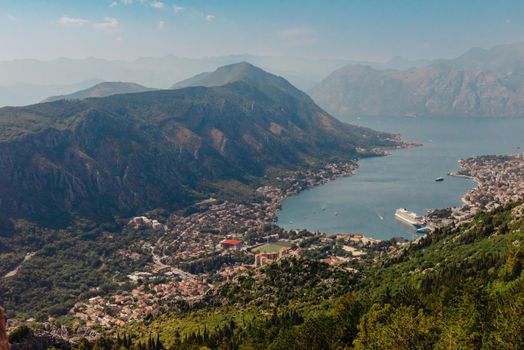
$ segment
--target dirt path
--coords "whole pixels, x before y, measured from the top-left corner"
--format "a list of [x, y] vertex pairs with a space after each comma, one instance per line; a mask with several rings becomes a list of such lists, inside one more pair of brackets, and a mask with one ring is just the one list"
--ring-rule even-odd
[[23, 260], [16, 268], [9, 272], [3, 277], [6, 278], [7, 278], [15, 276], [18, 272], [23, 263], [27, 261], [33, 257], [36, 253], [37, 252], [30, 252], [32, 253], [27, 253]]

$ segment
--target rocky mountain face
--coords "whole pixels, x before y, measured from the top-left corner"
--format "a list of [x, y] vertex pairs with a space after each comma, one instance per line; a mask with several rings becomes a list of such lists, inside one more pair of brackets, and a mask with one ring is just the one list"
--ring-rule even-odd
[[131, 93], [150, 91], [155, 89], [148, 88], [138, 84], [126, 82], [103, 82], [86, 89], [69, 94], [65, 95], [53, 96], [46, 99], [42, 102], [50, 102], [64, 99], [69, 100], [81, 99], [97, 97], [105, 97], [118, 94]]
[[128, 216], [154, 208], [176, 209], [219, 190], [218, 182], [234, 180], [250, 185], [262, 177], [268, 169], [278, 168], [287, 169], [333, 160], [350, 159], [379, 147], [397, 146], [400, 142], [394, 136], [342, 123], [321, 109], [306, 95], [284, 80], [246, 64], [228, 69], [243, 72], [223, 86], [187, 88], [115, 95], [103, 98], [78, 100], [63, 100], [24, 107], [0, 109], [0, 211], [5, 229], [11, 218], [24, 218], [48, 225], [64, 225], [77, 215], [99, 221], [110, 220], [115, 216]]
[[426, 66], [404, 70], [377, 70], [366, 66], [356, 65], [347, 66], [335, 71], [309, 92], [318, 104], [334, 115], [342, 117], [369, 116], [432, 116], [441, 117], [446, 116], [475, 117], [524, 117], [524, 44], [495, 47], [489, 50], [473, 49], [453, 60], [437, 60]]
[[10, 348], [8, 341], [7, 331], [6, 320], [6, 316], [2, 307], [0, 307], [0, 350], [9, 350]]
[[477, 70], [478, 69], [491, 71], [498, 76], [502, 77], [524, 70], [524, 42], [520, 43], [509, 44], [496, 46], [490, 49], [477, 48], [473, 48], [469, 50], [462, 55], [454, 59], [448, 60], [439, 60], [435, 62], [446, 63], [457, 69]]

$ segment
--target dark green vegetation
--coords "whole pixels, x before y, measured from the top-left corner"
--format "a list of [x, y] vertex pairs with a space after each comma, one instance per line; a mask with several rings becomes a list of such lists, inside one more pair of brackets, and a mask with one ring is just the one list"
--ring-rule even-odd
[[448, 60], [437, 60], [425, 66], [404, 70], [379, 70], [365, 65], [351, 65], [338, 69], [309, 91], [318, 104], [337, 117], [383, 116], [488, 117], [522, 117], [524, 109], [524, 43], [509, 45], [503, 45], [487, 50], [478, 48], [470, 50], [457, 58]]
[[[90, 222], [79, 222], [73, 226], [56, 230], [42, 228], [36, 225], [25, 223], [18, 225], [15, 234], [17, 239], [9, 242], [9, 247], [5, 245], [6, 238], [0, 238], [0, 248], [19, 252], [2, 254], [2, 263], [0, 270], [0, 298], [10, 317], [25, 319], [32, 317], [38, 320], [47, 320], [48, 316], [56, 317], [66, 315], [76, 301], [84, 300], [101, 293], [108, 293], [129, 288], [127, 274], [143, 267], [146, 263], [151, 262], [151, 256], [143, 253], [139, 246], [144, 239], [151, 240], [156, 239], [159, 233], [152, 230], [135, 230], [126, 228], [116, 224], [98, 226]], [[3, 277], [6, 273], [13, 270], [23, 259], [24, 255], [29, 252], [37, 252], [32, 258], [24, 262], [14, 277]], [[138, 259], [130, 259], [121, 254], [124, 249], [139, 253]]]
[[[365, 269], [359, 281], [348, 282], [342, 289], [345, 294], [335, 298], [337, 287], [326, 289], [324, 301], [315, 291], [322, 272], [309, 275], [303, 263], [290, 261], [266, 267], [265, 278], [255, 283], [247, 277], [235, 291], [231, 307], [223, 306], [171, 316], [165, 315], [143, 327], [129, 329], [135, 344], [147, 344], [150, 334], [160, 334], [160, 345], [177, 349], [198, 349], [202, 347], [222, 349], [478, 349], [521, 349], [524, 345], [524, 205], [496, 209], [493, 213], [479, 215], [470, 223], [457, 228], [448, 227], [410, 247], [385, 256], [381, 260]], [[273, 302], [256, 304], [256, 300]], [[111, 349], [111, 344], [99, 348]], [[258, 287], [260, 295], [253, 296]], [[318, 268], [311, 264], [312, 272]], [[343, 281], [335, 276], [333, 281]]]
[[290, 169], [310, 166], [328, 161], [354, 159], [357, 155], [374, 154], [374, 147], [388, 147], [400, 145], [398, 139], [390, 135], [341, 123], [322, 110], [306, 95], [281, 78], [274, 76], [248, 64], [239, 64], [241, 73], [233, 75], [229, 84], [216, 87], [198, 87], [118, 95], [102, 98], [69, 101], [63, 100], [24, 107], [0, 109], [0, 215], [1, 233], [6, 234], [10, 225], [9, 220], [22, 218], [45, 225], [64, 226], [79, 217], [101, 222], [111, 221], [115, 217], [126, 217], [155, 208], [174, 210], [185, 207], [198, 199], [216, 195], [224, 199], [239, 194], [228, 188], [232, 180], [251, 187], [259, 182], [269, 169]]
[[270, 264], [254, 272], [249, 272], [240, 276], [236, 279], [218, 288], [208, 299], [209, 304], [226, 305], [236, 305], [242, 308], [253, 306], [259, 307], [268, 312], [289, 306], [296, 306], [300, 304], [310, 306], [318, 304], [324, 301], [348, 292], [357, 280], [359, 275], [351, 273], [344, 269], [330, 267], [316, 260], [289, 258], [275, 264]]
[[133, 93], [156, 90], [135, 83], [121, 82], [103, 82], [86, 89], [82, 90], [66, 95], [53, 96], [48, 98], [42, 102], [50, 102], [60, 100], [73, 100], [89, 98], [105, 97], [117, 94]]

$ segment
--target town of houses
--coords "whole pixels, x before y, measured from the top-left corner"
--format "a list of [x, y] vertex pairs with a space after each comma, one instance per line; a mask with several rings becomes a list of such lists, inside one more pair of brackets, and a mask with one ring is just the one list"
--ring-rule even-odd
[[[506, 155], [479, 156], [470, 158], [459, 161], [461, 170], [448, 174], [452, 176], [465, 177], [475, 181], [476, 185], [473, 189], [463, 195], [462, 200], [463, 205], [458, 208], [449, 208], [445, 210], [445, 215], [432, 215], [431, 213], [426, 217], [429, 225], [435, 227], [447, 225], [454, 223], [462, 223], [467, 222], [473, 218], [477, 213], [490, 210], [509, 203], [520, 201], [524, 200], [524, 154], [505, 156]], [[443, 210], [435, 210], [439, 213]]]
[[477, 181], [478, 185], [464, 196], [463, 203], [471, 207], [485, 210], [489, 210], [504, 204], [521, 200], [524, 198], [524, 154], [511, 156], [482, 156], [459, 161], [464, 170], [464, 174]]
[[[340, 176], [349, 176], [356, 170], [356, 163], [332, 164], [318, 171], [295, 172], [287, 176], [276, 179], [275, 183], [260, 187], [256, 191], [260, 198], [248, 204], [236, 203], [211, 198], [196, 204], [197, 212], [187, 216], [174, 215], [164, 224], [146, 217], [133, 218], [128, 225], [130, 229], [140, 230], [145, 228], [160, 231], [160, 237], [156, 242], [142, 242], [142, 253], [123, 251], [122, 255], [130, 259], [137, 259], [140, 254], [152, 254], [152, 262], [147, 264], [142, 271], [137, 271], [127, 276], [134, 286], [131, 290], [111, 295], [99, 295], [86, 300], [78, 301], [71, 310], [71, 315], [84, 321], [87, 326], [103, 325], [112, 326], [146, 318], [149, 313], [153, 315], [165, 305], [180, 301], [191, 304], [200, 300], [212, 289], [247, 269], [256, 268], [283, 258], [300, 256], [327, 247], [331, 247], [320, 261], [333, 266], [346, 266], [347, 271], [357, 272], [348, 263], [370, 257], [379, 241], [356, 234], [341, 234], [329, 235], [295, 230], [287, 231], [279, 228], [274, 231], [278, 210], [283, 199], [306, 188], [318, 185]], [[478, 211], [490, 209], [506, 203], [524, 198], [524, 156], [489, 156], [470, 158], [459, 162], [463, 170], [452, 175], [472, 177], [478, 185], [464, 196], [464, 207], [451, 210], [452, 216], [447, 222], [466, 220]], [[190, 264], [203, 265], [220, 257], [229, 259], [229, 263], [224, 263], [214, 269], [192, 273], [187, 268]], [[268, 243], [282, 245], [282, 249], [270, 252], [261, 252], [256, 249]], [[393, 244], [387, 249], [395, 249]]]
[[[325, 183], [337, 177], [350, 175], [356, 170], [356, 163], [331, 164], [317, 171], [308, 170], [294, 172], [275, 181], [278, 186], [268, 185], [260, 187], [255, 191], [261, 199], [248, 204], [236, 203], [209, 198], [196, 204], [197, 212], [187, 216], [174, 215], [164, 224], [144, 216], [132, 218], [128, 224], [128, 229], [139, 230], [148, 229], [160, 232], [160, 238], [154, 242], [142, 242], [142, 252], [130, 251], [120, 251], [121, 256], [137, 261], [141, 255], [150, 254], [152, 258], [142, 271], [135, 271], [126, 277], [135, 285], [132, 290], [109, 295], [98, 295], [86, 300], [78, 301], [70, 311], [71, 315], [85, 322], [86, 326], [118, 326], [130, 321], [143, 319], [149, 314], [155, 315], [163, 306], [179, 300], [190, 304], [201, 300], [208, 291], [223, 281], [227, 281], [246, 269], [259, 267], [289, 257], [298, 257], [310, 250], [321, 249], [325, 246], [339, 244], [342, 248], [337, 256], [326, 256], [323, 261], [336, 267], [353, 259], [359, 260], [366, 256], [369, 249], [380, 241], [357, 235], [328, 235], [303, 231], [285, 231], [281, 229], [276, 234], [266, 229], [274, 227], [282, 200], [306, 188]], [[234, 263], [224, 264], [214, 270], [194, 274], [181, 267], [201, 261], [212, 260], [218, 257], [231, 257]], [[268, 244], [282, 244], [282, 248], [272, 252], [258, 252], [257, 248]], [[356, 271], [349, 267], [347, 271]]]

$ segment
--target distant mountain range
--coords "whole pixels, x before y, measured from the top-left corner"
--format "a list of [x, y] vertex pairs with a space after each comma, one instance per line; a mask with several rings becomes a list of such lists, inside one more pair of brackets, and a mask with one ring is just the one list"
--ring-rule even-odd
[[[9, 61], [0, 61], [0, 106], [21, 106], [39, 102], [50, 96], [68, 94], [91, 86], [102, 81], [131, 81], [146, 86], [157, 88], [167, 88], [177, 81], [187, 79], [203, 71], [211, 71], [221, 66], [238, 62], [245, 61], [284, 77], [300, 89], [306, 90], [318, 83], [334, 70], [351, 63], [358, 63], [372, 66], [378, 69], [391, 68], [398, 69], [420, 65], [424, 61], [412, 61], [399, 57], [385, 63], [367, 62], [337, 59], [310, 59], [295, 57], [261, 56], [242, 54], [236, 55], [196, 58], [188, 58], [173, 56], [142, 58], [131, 61], [97, 59], [99, 58], [75, 59], [62, 58], [48, 61], [25, 59]], [[77, 85], [85, 81], [95, 81], [90, 84]]]
[[19, 106], [37, 103], [52, 95], [57, 95], [68, 94], [72, 92], [89, 88], [103, 81], [99, 79], [90, 79], [72, 84], [55, 84], [51, 83], [45, 84], [39, 84], [32, 82], [17, 83], [10, 85], [0, 86], [0, 107], [5, 106]]
[[156, 90], [154, 89], [145, 87], [141, 85], [135, 83], [123, 82], [102, 82], [86, 89], [81, 90], [70, 94], [49, 97], [42, 102], [50, 102], [64, 99], [69, 100], [81, 99], [97, 97], [105, 97], [118, 94], [132, 93], [149, 91]]
[[472, 49], [456, 59], [446, 60], [437, 60], [428, 65], [406, 70], [379, 70], [363, 65], [348, 65], [335, 71], [309, 91], [315, 101], [329, 112], [341, 118], [349, 118], [359, 116], [415, 116], [506, 117], [524, 117], [524, 43], [510, 45], [498, 46], [488, 50], [480, 49]]
[[[232, 190], [224, 189], [224, 183], [235, 181], [250, 186], [255, 183], [270, 169], [289, 169], [317, 164], [332, 160], [349, 160], [378, 146], [396, 146], [400, 141], [391, 135], [341, 123], [322, 110], [305, 94], [285, 80], [246, 63], [222, 67], [213, 73], [192, 80], [203, 86], [115, 95], [96, 99], [63, 100], [24, 107], [7, 107], [0, 110], [0, 214], [5, 225], [8, 218], [24, 218], [48, 225], [62, 225], [77, 217], [86, 217], [100, 222], [118, 216], [128, 216], [155, 208], [177, 209], [221, 191], [226, 197]], [[223, 83], [221, 86], [204, 87]]]
[[[7, 61], [0, 61], [0, 93], [5, 90], [6, 94], [0, 94], [0, 106], [10, 105], [15, 106], [26, 105], [39, 102], [50, 96], [68, 94], [88, 87], [102, 81], [130, 81], [146, 86], [157, 88], [167, 88], [177, 81], [189, 78], [204, 71], [211, 71], [221, 66], [242, 61], [246, 61], [272, 72], [284, 76], [301, 89], [308, 89], [320, 81], [332, 71], [354, 61], [344, 60], [319, 60], [290, 57], [279, 57], [246, 55], [237, 55], [195, 58], [188, 58], [172, 56], [141, 58], [132, 61], [100, 59], [96, 58], [76, 59], [63, 58], [45, 61], [26, 59]], [[90, 85], [72, 86], [88, 80], [97, 80]], [[18, 89], [23, 85], [26, 89]]]

